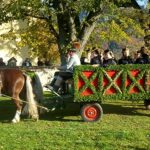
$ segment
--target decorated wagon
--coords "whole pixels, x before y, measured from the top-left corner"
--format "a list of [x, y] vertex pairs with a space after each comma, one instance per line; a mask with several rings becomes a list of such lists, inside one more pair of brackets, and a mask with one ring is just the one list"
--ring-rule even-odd
[[74, 71], [73, 80], [73, 84], [68, 82], [66, 83], [71, 85], [72, 86], [68, 85], [70, 87], [67, 93], [71, 95], [70, 101], [81, 104], [81, 115], [84, 121], [90, 121], [90, 122], [99, 120], [102, 116], [103, 112], [103, 110], [100, 104], [105, 100], [127, 100], [136, 101], [143, 100], [145, 104], [145, 105], [148, 109], [150, 106], [150, 100], [149, 102], [150, 96], [150, 65], [122, 65], [110, 66], [106, 68], [100, 67], [95, 67], [86, 65], [84, 66], [79, 66], [75, 67]]

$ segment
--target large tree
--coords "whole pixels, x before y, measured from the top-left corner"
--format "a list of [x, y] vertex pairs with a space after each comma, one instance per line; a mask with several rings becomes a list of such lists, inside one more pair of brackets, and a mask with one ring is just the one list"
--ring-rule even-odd
[[55, 36], [59, 49], [59, 52], [62, 57], [65, 51], [68, 46], [75, 41], [79, 41], [81, 45], [80, 52], [81, 53], [85, 46], [100, 17], [109, 12], [110, 13], [114, 15], [114, 10], [121, 7], [136, 7], [136, 3], [135, 0], [79, 0], [10, 0], [6, 1], [2, 0], [0, 6], [1, 15], [0, 18], [0, 22], [5, 22], [16, 19], [25, 19], [31, 17], [44, 20], [48, 23], [49, 27], [49, 31]]

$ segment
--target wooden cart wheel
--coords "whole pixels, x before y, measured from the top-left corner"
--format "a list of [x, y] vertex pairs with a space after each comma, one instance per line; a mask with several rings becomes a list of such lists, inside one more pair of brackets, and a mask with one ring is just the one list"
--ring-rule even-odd
[[150, 110], [150, 100], [144, 100], [144, 104], [147, 110]]
[[100, 104], [96, 103], [92, 104], [87, 104], [83, 105], [83, 107], [81, 109], [81, 116], [84, 121], [89, 122], [94, 122], [100, 120], [102, 117], [103, 113], [102, 106], [101, 108]]

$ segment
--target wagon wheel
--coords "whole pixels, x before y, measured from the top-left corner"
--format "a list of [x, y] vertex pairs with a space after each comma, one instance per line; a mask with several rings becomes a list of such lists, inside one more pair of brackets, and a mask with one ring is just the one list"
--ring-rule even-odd
[[147, 110], [150, 110], [150, 100], [144, 100], [144, 104]]
[[92, 104], [87, 104], [83, 105], [83, 107], [81, 109], [81, 116], [84, 121], [89, 122], [93, 122], [97, 121], [102, 118], [103, 113], [102, 106], [101, 108], [100, 104], [96, 103]]

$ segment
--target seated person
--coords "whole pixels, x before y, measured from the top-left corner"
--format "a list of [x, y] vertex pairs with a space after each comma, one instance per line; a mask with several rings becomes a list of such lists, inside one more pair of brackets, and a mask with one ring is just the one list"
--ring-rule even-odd
[[98, 49], [95, 49], [92, 53], [92, 57], [90, 63], [92, 65], [93, 65], [97, 64], [102, 65], [102, 60], [100, 55]]
[[50, 66], [51, 64], [50, 65], [50, 61], [47, 57], [44, 62], [45, 67], [46, 66]]
[[23, 61], [22, 66], [24, 66], [28, 67], [32, 66], [31, 61], [30, 63], [30, 58], [27, 58]]
[[42, 58], [38, 58], [37, 65], [38, 66], [44, 66], [44, 62], [40, 59]]
[[0, 66], [6, 66], [6, 65], [3, 61], [3, 59], [4, 58], [0, 57]]
[[138, 64], [147, 64], [148, 63], [148, 59], [144, 57], [142, 57], [142, 55], [141, 50], [140, 50], [136, 52], [135, 58], [135, 62], [133, 63]]
[[86, 57], [84, 56], [82, 56], [80, 60], [82, 65], [85, 65], [89, 63], [86, 63]]
[[122, 51], [122, 58], [118, 60], [118, 64], [133, 64], [133, 60], [130, 56], [130, 52], [128, 48], [123, 48]]
[[7, 65], [7, 66], [14, 67], [17, 65], [17, 61], [16, 58], [13, 57], [9, 59]]
[[147, 48], [143, 46], [142, 48], [141, 46], [140, 53], [141, 51], [141, 56], [144, 60], [145, 64], [146, 64], [150, 63], [149, 57], [148, 54], [146, 54], [148, 50], [147, 49]]
[[80, 60], [81, 60], [81, 64], [83, 65], [90, 64], [91, 58], [91, 53], [90, 49], [88, 49], [85, 51], [86, 52], [82, 54], [82, 56]]
[[68, 53], [69, 57], [69, 60], [68, 60], [66, 65], [65, 66], [61, 66], [57, 69], [63, 70], [65, 71], [56, 72], [57, 76], [54, 79], [50, 85], [46, 85], [46, 87], [48, 87], [50, 89], [55, 91], [56, 93], [60, 87], [61, 87], [63, 82], [68, 79], [71, 78], [72, 78], [73, 72], [73, 70], [74, 66], [79, 65], [80, 65], [80, 59], [78, 55], [76, 53], [76, 49], [70, 49]]
[[108, 49], [104, 51], [103, 58], [104, 56], [103, 61], [103, 67], [106, 67], [110, 65], [116, 65], [117, 64], [114, 58], [114, 56], [113, 52]]

